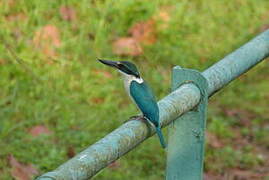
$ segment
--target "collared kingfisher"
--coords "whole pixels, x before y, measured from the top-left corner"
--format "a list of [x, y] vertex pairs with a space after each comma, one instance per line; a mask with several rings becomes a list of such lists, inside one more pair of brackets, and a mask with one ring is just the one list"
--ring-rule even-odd
[[152, 125], [156, 128], [156, 132], [159, 138], [161, 144], [164, 149], [166, 146], [163, 135], [162, 135], [159, 116], [159, 109], [154, 95], [151, 89], [147, 84], [142, 78], [137, 68], [133, 63], [126, 61], [117, 61], [103, 60], [99, 59], [100, 62], [111, 67], [118, 69], [119, 72], [123, 75], [124, 83], [125, 88], [128, 94], [135, 103], [142, 113], [144, 118]]

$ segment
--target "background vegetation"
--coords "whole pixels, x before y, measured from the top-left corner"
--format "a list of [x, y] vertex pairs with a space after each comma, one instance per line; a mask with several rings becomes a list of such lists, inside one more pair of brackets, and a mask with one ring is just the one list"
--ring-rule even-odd
[[[0, 88], [0, 179], [29, 179], [33, 175], [39, 175], [55, 168], [77, 153], [115, 129], [129, 117], [137, 113], [136, 109], [126, 96], [118, 73], [97, 62], [96, 57], [124, 60], [131, 60], [139, 66], [144, 77], [149, 82], [160, 99], [169, 93], [171, 68], [175, 65], [197, 69], [202, 71], [267, 28], [269, 23], [269, 0], [221, 0], [165, 0], [161, 1], [139, 0], [104, 0], [100, 1], [88, 0], [67, 0], [63, 1], [47, 0], [20, 0], [1, 0], [0, 5]], [[216, 95], [210, 99], [207, 128], [208, 132], [205, 165], [205, 179], [266, 179], [269, 175], [269, 126], [268, 91], [269, 87], [268, 62], [264, 61], [245, 75], [242, 76]], [[98, 174], [94, 179], [143, 179], [152, 180], [163, 179], [165, 174], [165, 153], [160, 147], [158, 139], [154, 136]], [[13, 49], [14, 53], [25, 61], [18, 60], [7, 49]]]

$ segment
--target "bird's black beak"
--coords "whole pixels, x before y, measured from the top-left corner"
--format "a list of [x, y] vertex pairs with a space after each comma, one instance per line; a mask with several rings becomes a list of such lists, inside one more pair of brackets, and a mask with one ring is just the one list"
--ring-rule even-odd
[[108, 60], [98, 59], [100, 62], [111, 67], [113, 67], [119, 69], [119, 62], [117, 61], [112, 61]]

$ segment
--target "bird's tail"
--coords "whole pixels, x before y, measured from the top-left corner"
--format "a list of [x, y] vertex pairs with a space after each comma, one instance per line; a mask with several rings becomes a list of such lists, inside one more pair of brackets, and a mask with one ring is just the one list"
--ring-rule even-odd
[[162, 147], [165, 148], [166, 148], [166, 144], [162, 133], [160, 127], [156, 127], [156, 132], [158, 136]]

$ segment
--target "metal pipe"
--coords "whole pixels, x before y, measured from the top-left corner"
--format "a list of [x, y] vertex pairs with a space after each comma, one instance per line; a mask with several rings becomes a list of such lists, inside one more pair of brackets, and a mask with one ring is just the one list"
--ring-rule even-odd
[[233, 80], [244, 73], [263, 60], [269, 55], [269, 29], [258, 36], [236, 50], [232, 53], [228, 55], [207, 69], [202, 73], [208, 81], [209, 86], [209, 90], [208, 95], [212, 95], [219, 90], [228, 84]]
[[[103, 138], [80, 153], [53, 171], [45, 174], [37, 178], [40, 180], [57, 179], [61, 180], [76, 179], [87, 179], [93, 176], [102, 169], [138, 145], [150, 136], [154, 134], [154, 130], [141, 121], [135, 120], [127, 122]], [[217, 91], [234, 79], [242, 74], [261, 61], [269, 55], [269, 29], [249, 42], [206, 70], [202, 73], [208, 81], [209, 87], [208, 95], [212, 95]], [[163, 127], [167, 125], [182, 114], [186, 112], [198, 104], [200, 100], [200, 91], [194, 84], [185, 84], [158, 102], [160, 110], [160, 118]]]
[[[48, 178], [60, 180], [87, 179], [92, 176], [112, 162], [131, 150], [143, 141], [150, 136], [154, 134], [154, 129], [148, 126], [144, 123], [138, 120], [132, 120], [125, 123], [115, 130], [68, 161], [56, 169], [55, 171], [47, 173], [37, 179], [42, 180], [46, 180], [43, 178]], [[174, 119], [184, 112], [188, 111], [198, 103], [200, 98], [200, 91], [195, 85], [191, 84], [186, 84], [177, 90], [173, 92], [160, 101], [158, 103], [160, 110], [160, 117], [162, 121], [163, 126], [168, 124], [172, 118]]]

